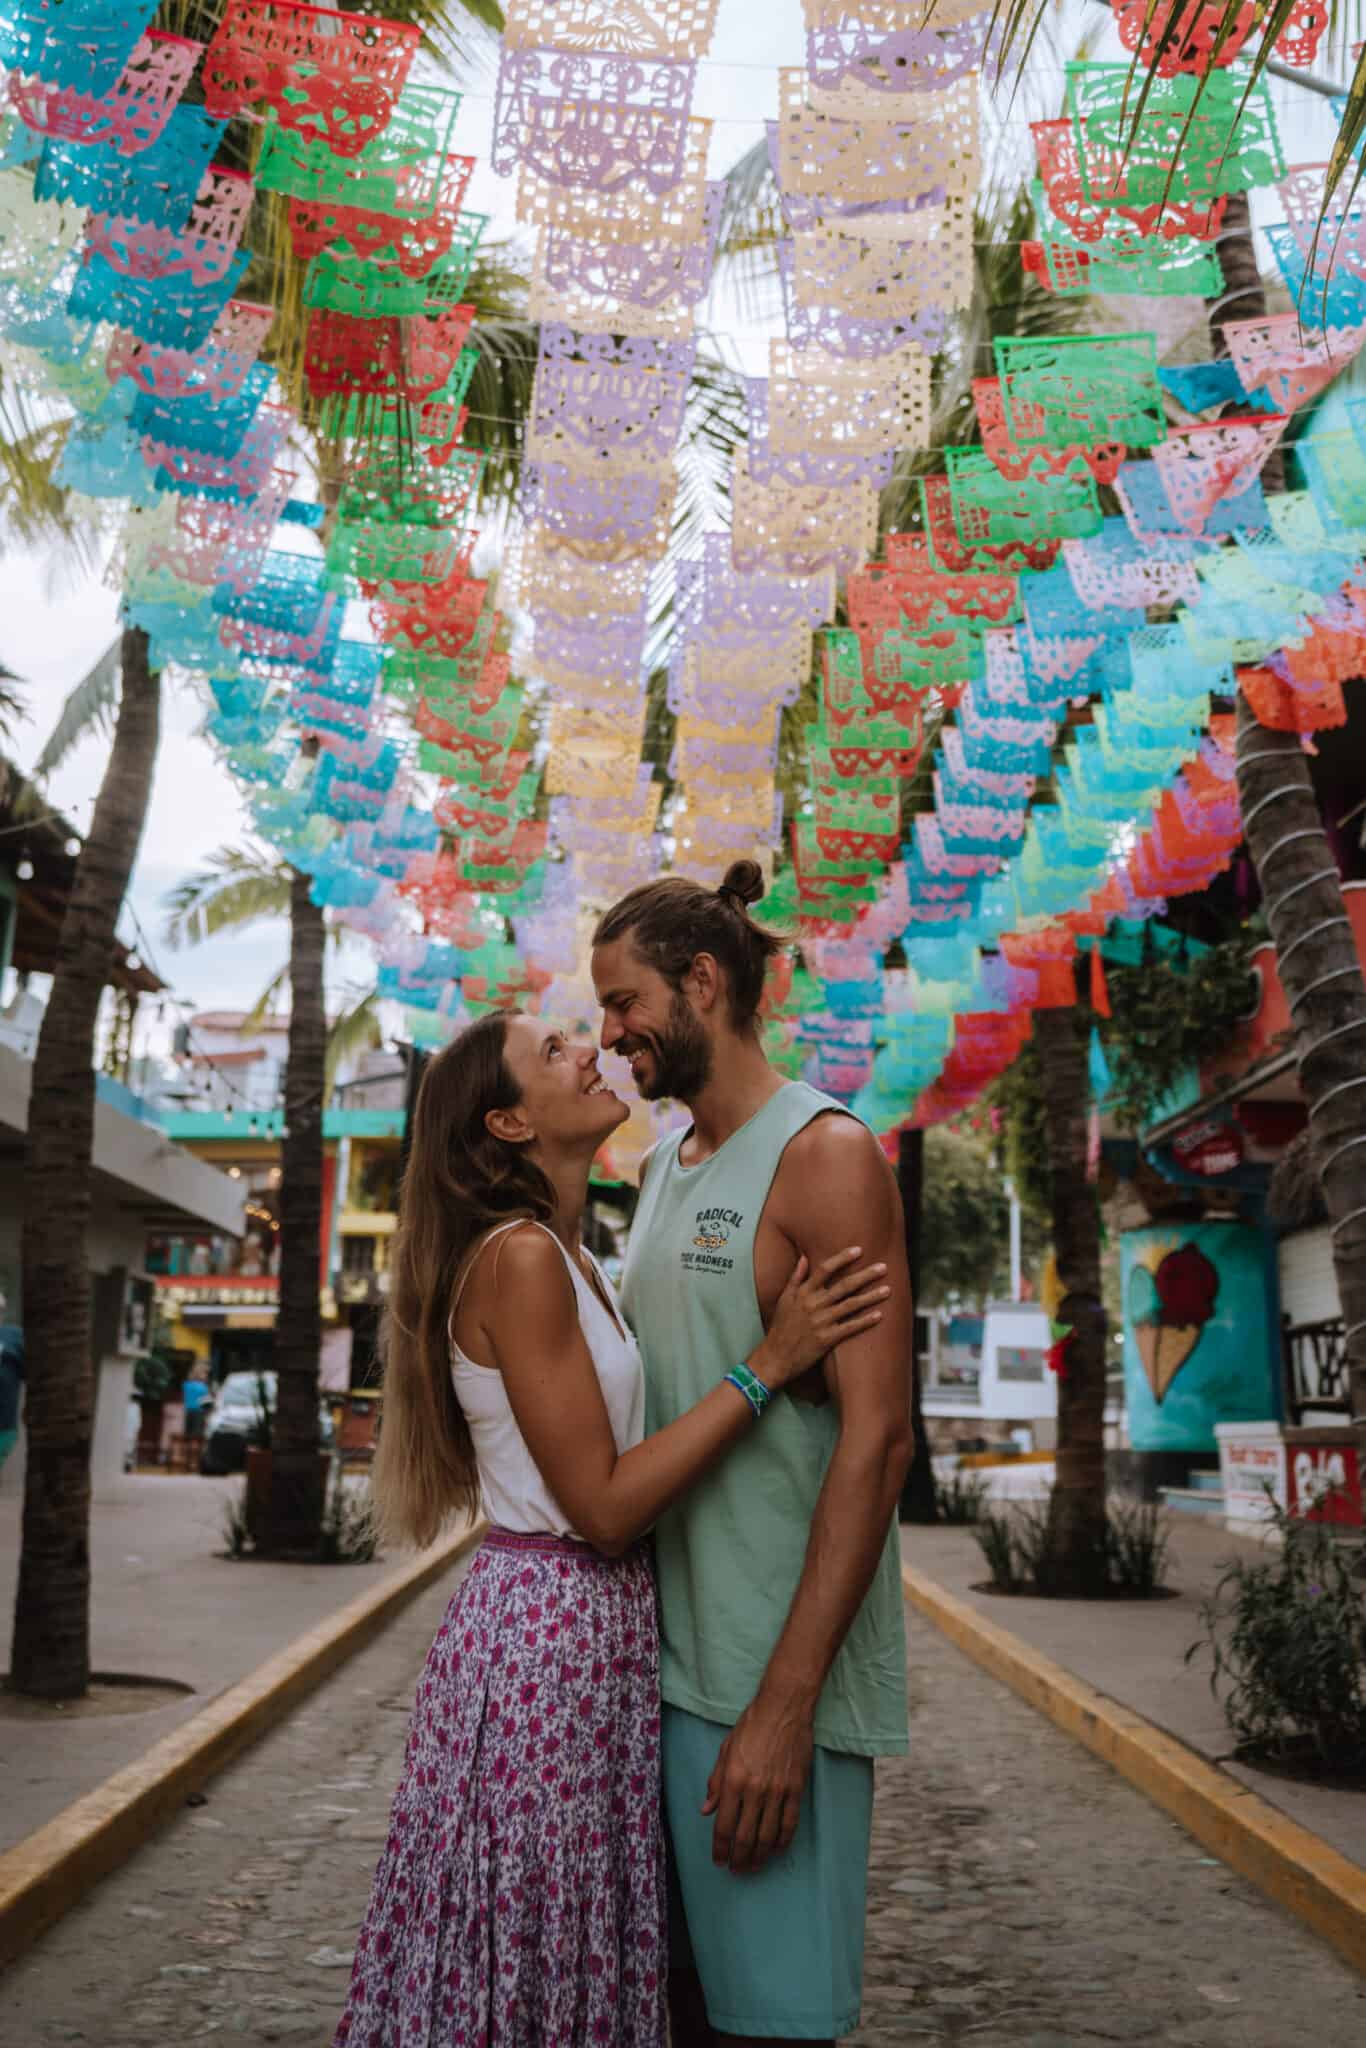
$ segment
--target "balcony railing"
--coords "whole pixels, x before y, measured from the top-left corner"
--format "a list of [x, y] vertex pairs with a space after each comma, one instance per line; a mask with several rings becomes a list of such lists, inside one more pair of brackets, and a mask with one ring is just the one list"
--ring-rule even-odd
[[1341, 1316], [1317, 1322], [1294, 1325], [1287, 1321], [1283, 1326], [1282, 1338], [1287, 1410], [1292, 1424], [1298, 1425], [1306, 1409], [1349, 1410], [1348, 1389], [1348, 1364], [1345, 1346], [1345, 1325]]

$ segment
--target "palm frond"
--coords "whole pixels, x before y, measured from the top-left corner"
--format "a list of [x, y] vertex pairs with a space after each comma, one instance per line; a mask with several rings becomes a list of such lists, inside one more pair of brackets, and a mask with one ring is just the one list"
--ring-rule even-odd
[[371, 989], [363, 994], [353, 1006], [342, 1011], [330, 1025], [327, 1039], [325, 1073], [325, 1098], [330, 1095], [338, 1068], [347, 1060], [377, 1045], [380, 1040], [377, 991]]
[[242, 929], [270, 917], [289, 916], [290, 877], [288, 868], [263, 849], [224, 847], [210, 855], [205, 866], [185, 877], [164, 898], [168, 913], [164, 927], [165, 940], [172, 948], [200, 943], [218, 931]]
[[786, 231], [778, 188], [766, 141], [759, 141], [743, 154], [726, 174], [715, 261], [716, 272], [734, 289], [749, 318], [766, 318], [772, 309], [778, 269], [777, 245]]
[[77, 744], [91, 733], [103, 734], [108, 731], [116, 704], [121, 676], [121, 638], [115, 640], [67, 695], [55, 725], [44, 744], [34, 765], [33, 774], [36, 779], [45, 779], [58, 767]]
[[481, 312], [469, 339], [478, 356], [466, 400], [469, 410], [464, 444], [483, 451], [486, 458], [480, 486], [480, 505], [509, 507], [516, 501], [521, 475], [522, 430], [531, 408], [539, 344], [539, 325], [525, 315], [526, 283], [502, 248], [489, 250], [470, 281], [469, 293]]
[[289, 970], [287, 962], [279, 968], [262, 989], [246, 1018], [243, 1029], [248, 1031], [260, 1028], [276, 1008], [289, 984]]
[[70, 418], [37, 411], [33, 395], [11, 363], [0, 364], [0, 537], [22, 546], [42, 546], [60, 569], [88, 570], [94, 560], [100, 532], [98, 515], [83, 516], [74, 509], [71, 495], [53, 481], [53, 471], [65, 445], [71, 426]]
[[15, 687], [20, 680], [0, 664], [0, 736], [7, 738], [12, 734], [15, 725], [29, 717], [26, 701], [20, 688]]

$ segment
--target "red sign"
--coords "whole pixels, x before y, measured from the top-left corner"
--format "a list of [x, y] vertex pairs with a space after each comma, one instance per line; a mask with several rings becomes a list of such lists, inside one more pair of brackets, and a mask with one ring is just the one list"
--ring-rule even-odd
[[1363, 1526], [1363, 1502], [1362, 1479], [1358, 1447], [1345, 1430], [1342, 1445], [1323, 1443], [1287, 1446], [1288, 1497], [1290, 1512], [1310, 1521], [1357, 1527]]
[[1244, 1162], [1244, 1145], [1242, 1135], [1235, 1127], [1207, 1119], [1178, 1134], [1172, 1141], [1172, 1152], [1182, 1168], [1201, 1177], [1214, 1178], [1233, 1171]]

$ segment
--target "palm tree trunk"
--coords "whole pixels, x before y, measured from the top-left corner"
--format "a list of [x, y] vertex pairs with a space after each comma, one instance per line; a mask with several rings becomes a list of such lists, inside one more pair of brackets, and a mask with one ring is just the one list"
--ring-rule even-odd
[[277, 1556], [315, 1550], [318, 1541], [322, 1506], [318, 1427], [321, 1324], [319, 1299], [322, 1222], [323, 1148], [322, 1136], [326, 1046], [324, 991], [324, 916], [311, 899], [309, 876], [295, 872], [291, 880], [290, 1018], [282, 1148], [279, 1306], [274, 1345], [277, 1397], [272, 1437], [270, 1500], [265, 1548]]
[[[1237, 709], [1237, 775], [1245, 844], [1256, 870], [1294, 1028], [1300, 1086], [1308, 1108], [1316, 1158], [1332, 1232], [1335, 1273], [1347, 1332], [1350, 1406], [1358, 1426], [1366, 1428], [1366, 988], [1354, 932], [1345, 909], [1337, 865], [1324, 830], [1307, 758], [1297, 735], [1263, 728], [1240, 692]], [[1255, 256], [1246, 194], [1231, 198], [1218, 248], [1226, 292], [1208, 318], [1215, 354], [1227, 354], [1224, 319], [1260, 317], [1267, 308]], [[1264, 487], [1277, 492], [1285, 486], [1279, 450], [1263, 470]]]
[[899, 1519], [912, 1524], [933, 1524], [939, 1519], [930, 1447], [924, 1424], [920, 1368], [914, 1333], [914, 1314], [920, 1300], [924, 1157], [924, 1130], [902, 1129], [898, 1142], [898, 1177], [902, 1199], [904, 1230], [912, 1297], [911, 1376], [912, 1458], [901, 1497]]
[[132, 627], [122, 633], [120, 702], [111, 751], [62, 924], [52, 986], [36, 1049], [25, 1154], [21, 1266], [27, 1366], [27, 1462], [10, 1680], [17, 1691], [54, 1700], [80, 1697], [89, 1684], [90, 1462], [95, 1396], [88, 1247], [95, 1104], [95, 1033], [101, 997], [112, 966], [116, 924], [143, 829], [159, 739], [160, 681], [149, 665], [147, 636]]
[[1087, 1597], [1105, 1591], [1106, 1483], [1103, 1422], [1106, 1387], [1106, 1319], [1101, 1296], [1100, 1218], [1096, 1190], [1087, 1172], [1087, 1126], [1090, 1101], [1086, 1015], [1076, 1006], [1036, 1010], [1033, 1025], [1040, 1088], [1045, 1112], [1051, 1183], [1052, 1245], [1063, 1293], [1057, 1319], [1073, 1331], [1058, 1382], [1056, 1481], [1050, 1498], [1048, 1590], [1060, 1597]]

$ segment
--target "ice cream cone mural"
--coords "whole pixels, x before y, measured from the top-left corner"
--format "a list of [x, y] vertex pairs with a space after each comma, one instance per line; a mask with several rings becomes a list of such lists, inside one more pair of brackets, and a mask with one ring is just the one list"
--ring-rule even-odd
[[1128, 1294], [1130, 1321], [1144, 1370], [1156, 1403], [1161, 1404], [1176, 1376], [1198, 1346], [1205, 1326], [1213, 1313], [1219, 1290], [1219, 1270], [1197, 1246], [1156, 1243], [1145, 1248], [1130, 1274]]

